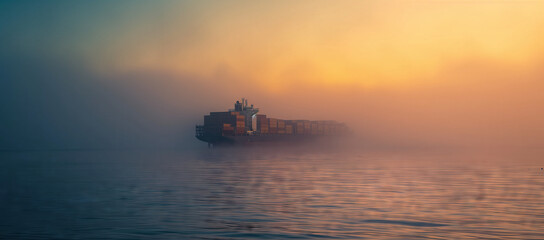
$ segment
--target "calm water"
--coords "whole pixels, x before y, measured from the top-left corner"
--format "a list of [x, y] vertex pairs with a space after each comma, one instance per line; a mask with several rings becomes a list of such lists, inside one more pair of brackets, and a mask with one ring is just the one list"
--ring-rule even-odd
[[471, 238], [496, 239], [544, 239], [544, 170], [544, 160], [523, 155], [445, 154], [398, 153], [392, 154], [364, 153], [356, 154], [291, 152], [285, 153], [252, 151], [242, 154], [229, 150], [217, 150], [212, 151], [178, 152], [0, 152], [0, 239], [98, 239], [284, 239], [291, 238], [314, 239], [318, 238], [353, 239], [403, 239], [426, 238], [452, 239]]

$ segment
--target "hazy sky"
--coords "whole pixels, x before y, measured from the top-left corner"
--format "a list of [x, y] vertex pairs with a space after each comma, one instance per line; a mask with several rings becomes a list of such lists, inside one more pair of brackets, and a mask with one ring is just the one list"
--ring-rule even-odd
[[246, 97], [268, 115], [288, 119], [333, 119], [346, 122], [370, 144], [442, 146], [544, 146], [544, 140], [544, 95], [544, 1], [515, 1], [437, 0], [433, 1], [10, 1], [0, 2], [1, 126], [0, 148], [36, 148], [95, 147], [144, 145], [173, 145], [194, 140], [192, 130], [206, 112], [228, 109], [237, 98]]

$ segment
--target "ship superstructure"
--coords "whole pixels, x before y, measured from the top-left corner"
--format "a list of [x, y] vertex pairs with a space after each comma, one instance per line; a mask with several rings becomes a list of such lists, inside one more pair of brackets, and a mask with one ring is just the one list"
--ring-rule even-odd
[[248, 106], [247, 98], [234, 104], [234, 108], [224, 112], [210, 112], [210, 114], [204, 116], [204, 125], [196, 125], [196, 137], [210, 145], [235, 144], [274, 142], [298, 142], [325, 136], [338, 136], [346, 134], [348, 129], [345, 124], [334, 121], [287, 120], [275, 118], [270, 118], [262, 114], [257, 114], [260, 110], [252, 105]]

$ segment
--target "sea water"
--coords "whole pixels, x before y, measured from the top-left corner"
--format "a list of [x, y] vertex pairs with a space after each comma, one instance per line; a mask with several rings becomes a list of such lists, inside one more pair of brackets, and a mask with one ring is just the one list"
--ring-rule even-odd
[[351, 239], [544, 239], [544, 163], [538, 156], [521, 154], [481, 154], [446, 152], [334, 152], [227, 149], [202, 149], [187, 151], [60, 151], [0, 152], [0, 239], [317, 239], [322, 238]]

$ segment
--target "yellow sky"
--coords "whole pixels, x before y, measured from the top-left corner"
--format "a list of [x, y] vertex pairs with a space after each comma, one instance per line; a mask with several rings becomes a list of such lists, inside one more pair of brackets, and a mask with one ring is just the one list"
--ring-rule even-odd
[[[544, 51], [544, 2], [532, 1], [300, 1], [255, 2], [251, 1], [229, 1], [200, 6], [181, 6], [162, 12], [162, 22], [148, 27], [145, 23], [134, 23], [136, 27], [121, 28], [117, 38], [106, 52], [109, 60], [100, 62], [117, 71], [163, 71], [201, 76], [216, 76], [218, 71], [226, 71], [230, 74], [274, 91], [293, 84], [312, 84], [330, 86], [350, 84], [364, 87], [379, 86], [403, 86], [436, 80], [435, 75], [447, 68], [466, 62], [489, 62], [510, 67], [514, 69], [533, 67], [542, 58]], [[188, 18], [186, 12], [192, 12]]]

